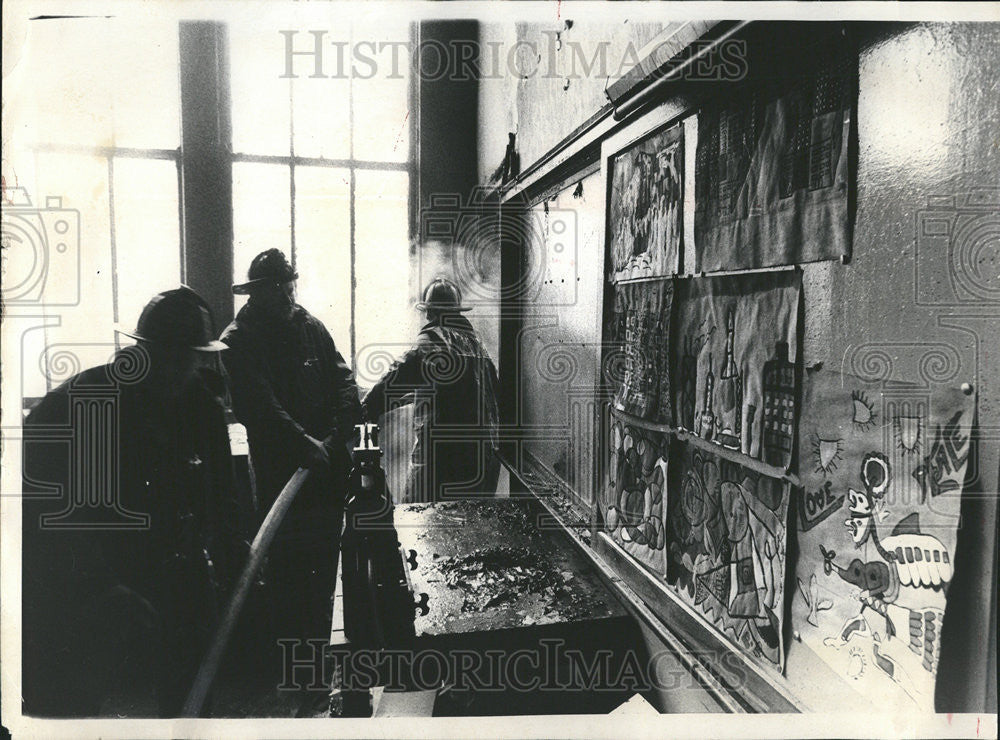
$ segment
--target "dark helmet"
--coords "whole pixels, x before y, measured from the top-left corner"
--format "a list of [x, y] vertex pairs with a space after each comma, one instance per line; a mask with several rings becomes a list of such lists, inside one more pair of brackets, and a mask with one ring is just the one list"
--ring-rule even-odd
[[210, 307], [193, 289], [183, 285], [178, 288], [163, 292], [153, 297], [144, 307], [134, 331], [118, 330], [124, 334], [138, 340], [214, 353], [226, 349], [226, 345], [217, 339]]
[[284, 254], [276, 248], [272, 248], [257, 255], [252, 261], [247, 275], [248, 281], [244, 283], [233, 285], [233, 293], [243, 295], [251, 293], [254, 288], [270, 284], [279, 285], [297, 279], [299, 275], [290, 264]]
[[424, 290], [422, 300], [415, 305], [419, 309], [434, 309], [442, 311], [469, 311], [472, 307], [461, 305], [461, 291], [457, 284], [447, 278], [439, 277], [430, 282]]

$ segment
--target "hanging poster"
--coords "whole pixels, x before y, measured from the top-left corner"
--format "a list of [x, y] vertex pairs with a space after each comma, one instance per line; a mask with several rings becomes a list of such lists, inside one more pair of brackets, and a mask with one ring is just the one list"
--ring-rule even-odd
[[614, 408], [635, 416], [666, 424], [672, 423], [669, 363], [669, 333], [673, 295], [673, 285], [670, 279], [616, 285], [615, 311], [610, 332], [610, 345], [624, 360], [619, 382], [615, 391]]
[[850, 229], [848, 208], [849, 170], [848, 144], [851, 121], [854, 62], [843, 60], [818, 73], [798, 79], [791, 89], [759, 86], [734, 95], [725, 95], [699, 111], [695, 174], [695, 271], [728, 270], [792, 264], [842, 257], [850, 252]]
[[613, 281], [635, 278], [673, 275], [678, 271], [682, 228], [683, 188], [683, 125], [677, 125], [642, 139], [614, 157], [611, 162], [608, 237], [611, 259], [610, 276]]
[[960, 503], [969, 449], [974, 400], [957, 389], [920, 389], [900, 385], [882, 386], [827, 370], [819, 370], [806, 375], [799, 442], [802, 489], [795, 492], [799, 555], [791, 617], [802, 641], [861, 694], [878, 697], [887, 710], [934, 711], [934, 688], [947, 595], [952, 578]]
[[666, 573], [665, 534], [664, 524], [667, 464], [669, 437], [665, 434], [640, 428], [623, 421], [612, 411], [609, 421], [610, 435], [610, 455], [606, 485], [604, 518], [606, 529], [615, 541], [644, 566], [662, 578]]
[[783, 670], [784, 653], [781, 639], [784, 610], [783, 600], [786, 552], [786, 523], [790, 485], [780, 479], [767, 477], [691, 444], [680, 445], [677, 457], [671, 460], [671, 483], [668, 490], [678, 492], [668, 498], [668, 578], [683, 600], [694, 606], [745, 652], [773, 663], [779, 670]]
[[700, 278], [678, 281], [675, 300], [677, 307], [672, 332], [672, 378], [675, 424], [708, 441], [745, 454], [777, 467], [787, 467], [791, 460], [796, 412], [795, 352], [798, 340], [798, 306], [802, 275], [796, 270], [744, 275]]

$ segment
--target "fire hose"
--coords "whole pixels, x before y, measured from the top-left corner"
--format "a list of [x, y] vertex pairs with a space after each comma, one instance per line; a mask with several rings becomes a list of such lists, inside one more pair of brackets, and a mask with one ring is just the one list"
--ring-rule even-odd
[[[428, 596], [422, 593], [416, 602], [407, 570], [416, 568], [416, 551], [402, 552], [393, 523], [392, 505], [380, 463], [382, 451], [378, 443], [378, 425], [369, 423], [358, 425], [345, 511], [345, 527], [341, 542], [344, 592], [344, 630], [348, 638], [359, 646], [377, 649], [404, 647], [414, 638], [414, 612], [428, 613]], [[181, 716], [196, 717], [200, 715], [239, 616], [275, 536], [287, 512], [309, 475], [307, 470], [299, 468], [278, 495], [252, 543], [246, 564], [234, 589], [183, 707]]]
[[300, 467], [289, 480], [276, 499], [254, 539], [250, 549], [247, 561], [216, 630], [209, 648], [200, 666], [181, 713], [185, 717], [200, 717], [205, 701], [216, 675], [243, 606], [263, 564], [273, 540], [289, 508], [303, 486], [309, 474], [308, 470]]

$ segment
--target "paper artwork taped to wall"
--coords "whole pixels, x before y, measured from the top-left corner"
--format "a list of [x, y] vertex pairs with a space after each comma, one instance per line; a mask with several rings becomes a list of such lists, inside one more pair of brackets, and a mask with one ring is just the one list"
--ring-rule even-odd
[[688, 443], [671, 463], [671, 490], [678, 493], [669, 497], [668, 530], [668, 580], [686, 602], [691, 604], [746, 653], [765, 659], [783, 671], [784, 657], [782, 634], [789, 484], [779, 478], [770, 478]]
[[675, 299], [677, 306], [672, 333], [672, 378], [675, 424], [708, 441], [745, 454], [774, 466], [788, 467], [793, 449], [797, 394], [794, 352], [798, 341], [798, 304], [802, 276], [797, 270], [746, 275], [701, 278], [679, 281]]
[[799, 80], [791, 90], [760, 86], [720, 98], [699, 111], [695, 175], [695, 272], [784, 265], [835, 258], [849, 254], [850, 240], [848, 209], [849, 167], [848, 145], [851, 118], [854, 62], [843, 59], [821, 72]]
[[611, 257], [610, 276], [613, 281], [635, 278], [673, 275], [678, 271], [682, 228], [683, 188], [683, 125], [678, 125], [641, 140], [613, 158], [611, 164], [608, 239]]
[[806, 376], [799, 442], [802, 489], [795, 492], [799, 553], [791, 618], [804, 643], [863, 695], [878, 696], [886, 711], [908, 710], [934, 711], [934, 689], [948, 588], [952, 578], [961, 496], [967, 464], [974, 400], [957, 389], [883, 386], [827, 370], [818, 370]]
[[604, 521], [607, 531], [617, 543], [645, 567], [663, 578], [666, 573], [665, 527], [667, 458], [669, 437], [663, 433], [646, 430], [622, 421], [612, 412], [609, 420], [610, 438], [610, 454], [605, 495]]
[[615, 311], [610, 332], [612, 350], [620, 354], [621, 362], [616, 364], [619, 368], [617, 375], [614, 402], [615, 408], [635, 416], [666, 424], [672, 423], [669, 363], [669, 335], [673, 294], [673, 285], [670, 279], [616, 285]]

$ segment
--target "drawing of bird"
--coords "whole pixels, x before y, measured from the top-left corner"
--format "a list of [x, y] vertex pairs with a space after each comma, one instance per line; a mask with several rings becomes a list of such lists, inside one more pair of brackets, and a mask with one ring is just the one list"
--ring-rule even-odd
[[893, 530], [891, 535], [881, 541], [882, 548], [892, 554], [900, 587], [927, 588], [938, 590], [943, 588], [952, 580], [953, 568], [948, 551], [940, 540], [933, 536], [921, 532], [918, 514], [914, 512], [900, 521]]
[[946, 547], [936, 537], [921, 532], [918, 513], [914, 512], [900, 521], [888, 537], [874, 542], [882, 561], [876, 560], [865, 562], [855, 558], [846, 567], [835, 564], [836, 553], [820, 546], [824, 562], [824, 572], [829, 575], [835, 571], [841, 579], [862, 589], [862, 612], [867, 607], [885, 618], [886, 634], [891, 637], [899, 633], [902, 626], [895, 623], [915, 618], [916, 613], [922, 623], [929, 620], [924, 618], [929, 612], [930, 643], [938, 630], [933, 628], [937, 618], [932, 615], [943, 614], [945, 590], [953, 575], [953, 567]]

